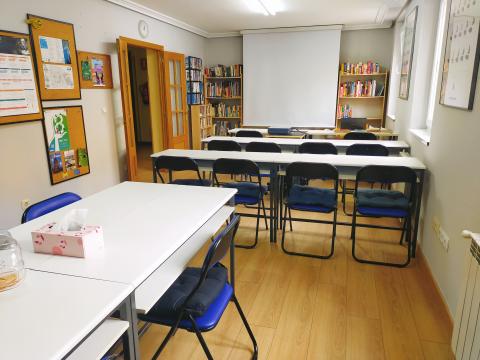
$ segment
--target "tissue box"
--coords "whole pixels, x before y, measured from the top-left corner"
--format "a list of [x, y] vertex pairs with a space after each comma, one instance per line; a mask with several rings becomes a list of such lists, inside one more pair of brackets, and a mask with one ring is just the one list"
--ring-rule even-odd
[[104, 248], [103, 233], [101, 226], [85, 226], [77, 231], [62, 231], [58, 232], [53, 229], [55, 223], [50, 223], [37, 230], [32, 232], [32, 238], [34, 251], [38, 253], [45, 253], [50, 254], [85, 258], [98, 253]]

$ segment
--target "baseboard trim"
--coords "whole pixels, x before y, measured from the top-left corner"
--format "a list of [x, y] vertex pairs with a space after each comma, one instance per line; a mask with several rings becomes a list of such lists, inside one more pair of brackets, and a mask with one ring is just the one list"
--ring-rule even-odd
[[434, 276], [428, 261], [420, 247], [417, 247], [417, 258], [419, 261], [425, 268], [429, 276], [435, 287], [435, 289], [442, 302], [444, 308], [448, 316], [449, 324], [450, 328], [449, 330], [451, 334], [453, 332], [454, 322], [452, 314], [448, 306], [445, 298]]

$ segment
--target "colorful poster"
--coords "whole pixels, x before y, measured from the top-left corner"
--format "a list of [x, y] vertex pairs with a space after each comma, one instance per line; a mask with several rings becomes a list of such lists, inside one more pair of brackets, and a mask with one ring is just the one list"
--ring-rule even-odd
[[92, 61], [92, 66], [93, 82], [94, 86], [105, 86], [104, 75], [104, 67], [103, 60], [93, 58]]
[[53, 110], [44, 110], [44, 119], [49, 152], [64, 151], [70, 150], [70, 140], [68, 124], [67, 114], [65, 109], [57, 109]]
[[84, 60], [82, 61], [81, 62], [81, 70], [82, 78], [84, 81], [88, 81], [92, 80], [92, 73], [90, 65], [90, 63], [88, 60]]
[[61, 154], [60, 152], [50, 152], [49, 154], [52, 172], [55, 173], [59, 173], [63, 171], [63, 164]]
[[43, 64], [44, 77], [45, 81], [45, 88], [51, 90], [55, 89], [59, 90], [68, 89], [74, 89], [74, 79], [72, 67], [67, 65]]
[[39, 37], [42, 62], [50, 63], [63, 64], [71, 64], [71, 58], [68, 40], [61, 39], [48, 37], [44, 36]]
[[75, 150], [71, 149], [73, 150], [70, 150], [64, 151], [64, 157], [65, 167], [67, 171], [71, 169], [76, 168], [76, 161], [75, 154]]
[[77, 150], [78, 166], [81, 167], [85, 167], [89, 165], [88, 160], [88, 154], [86, 149], [82, 148], [81, 148]]
[[28, 46], [27, 39], [0, 35], [0, 117], [5, 116], [11, 116], [38, 113], [39, 111], [38, 98], [35, 86], [35, 76]]

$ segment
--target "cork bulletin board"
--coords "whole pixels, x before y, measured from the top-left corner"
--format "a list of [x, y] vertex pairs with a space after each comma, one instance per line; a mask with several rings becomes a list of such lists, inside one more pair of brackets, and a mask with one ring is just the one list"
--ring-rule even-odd
[[78, 65], [78, 69], [80, 80], [80, 87], [83, 89], [112, 89], [113, 87], [111, 64], [110, 56], [108, 54], [104, 54], [80, 51], [77, 51]]
[[35, 66], [29, 38], [28, 34], [17, 33], [8, 31], [0, 31], [0, 125], [5, 124], [37, 120], [43, 118], [42, 107], [38, 90]]
[[74, 30], [73, 24], [58, 21], [29, 14], [27, 15], [32, 44], [34, 51], [38, 74], [38, 80], [41, 99], [44, 101], [55, 100], [59, 100], [80, 99], [81, 97]]
[[50, 176], [52, 185], [54, 185], [90, 173], [90, 169], [83, 115], [83, 110], [81, 106], [64, 106], [62, 107], [55, 107], [43, 108], [44, 116], [43, 125]]

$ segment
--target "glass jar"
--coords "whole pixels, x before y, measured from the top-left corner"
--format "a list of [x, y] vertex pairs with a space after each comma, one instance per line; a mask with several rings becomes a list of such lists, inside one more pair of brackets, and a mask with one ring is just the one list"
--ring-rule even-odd
[[16, 240], [12, 238], [8, 232], [2, 231], [0, 233], [0, 292], [14, 287], [24, 278], [25, 272], [24, 264], [21, 250]]

